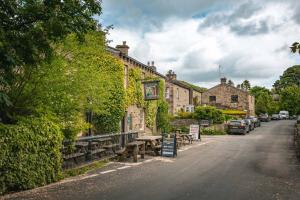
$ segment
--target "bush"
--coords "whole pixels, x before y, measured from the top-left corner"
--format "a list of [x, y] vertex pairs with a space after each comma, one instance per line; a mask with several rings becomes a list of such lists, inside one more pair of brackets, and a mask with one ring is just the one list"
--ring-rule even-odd
[[39, 118], [31, 118], [20, 120], [18, 124], [10, 125], [0, 124], [0, 194], [10, 191], [29, 189], [40, 186], [59, 180], [61, 177], [61, 148], [63, 136], [59, 126], [54, 123], [47, 117], [41, 117]]
[[224, 122], [224, 116], [222, 112], [214, 107], [210, 106], [199, 106], [195, 108], [194, 117], [195, 119], [200, 120], [212, 120], [213, 122], [214, 123], [219, 124]]
[[202, 130], [201, 128], [201, 135], [224, 135], [227, 133], [224, 131], [211, 129], [207, 128], [203, 128]]
[[176, 118], [183, 119], [190, 119], [194, 118], [194, 117], [193, 113], [189, 112], [178, 112]]

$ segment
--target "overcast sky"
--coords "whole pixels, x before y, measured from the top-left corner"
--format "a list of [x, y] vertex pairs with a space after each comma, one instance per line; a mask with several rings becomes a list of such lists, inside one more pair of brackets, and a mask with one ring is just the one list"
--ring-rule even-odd
[[114, 46], [125, 40], [130, 47], [129, 55], [145, 63], [153, 60], [159, 72], [164, 74], [170, 69], [174, 70], [178, 78], [204, 87], [210, 87], [219, 82], [219, 73], [218, 66], [221, 65], [221, 73], [237, 85], [247, 78], [253, 85], [260, 85], [271, 88], [273, 84], [287, 67], [300, 63], [300, 57], [290, 53], [289, 46], [296, 41], [300, 41], [300, 0], [294, 0], [174, 0], [103, 0], [103, 14], [100, 18], [100, 22], [105, 26], [113, 24], [114, 28], [108, 38], [114, 41], [109, 45]]

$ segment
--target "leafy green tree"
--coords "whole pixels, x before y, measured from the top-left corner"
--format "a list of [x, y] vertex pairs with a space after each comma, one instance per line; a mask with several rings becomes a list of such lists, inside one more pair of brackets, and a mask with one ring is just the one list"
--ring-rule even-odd
[[241, 83], [241, 88], [246, 90], [250, 90], [251, 88], [250, 82], [248, 80], [244, 80], [242, 84]]
[[255, 98], [255, 110], [256, 114], [268, 113], [271, 114], [278, 112], [278, 103], [273, 100], [273, 98], [272, 94], [270, 90], [264, 87], [256, 86], [255, 86], [250, 89], [250, 94], [254, 96]]
[[294, 42], [296, 43], [292, 43], [294, 44], [290, 47], [292, 52], [295, 53], [299, 52], [297, 53], [300, 54], [300, 43], [298, 42]]
[[282, 109], [289, 111], [290, 115], [300, 114], [300, 87], [293, 85], [295, 86], [289, 86], [285, 88], [281, 91], [281, 96], [280, 100], [281, 108]]
[[228, 80], [228, 84], [232, 86], [234, 86], [234, 82], [232, 80]]
[[55, 55], [50, 62], [46, 62], [32, 69], [32, 75], [27, 80], [23, 91], [17, 100], [8, 112], [12, 116], [17, 116], [40, 115], [47, 112], [53, 114], [59, 118], [58, 122], [63, 130], [66, 138], [72, 139], [77, 134], [87, 128], [88, 124], [85, 123], [84, 118], [85, 111], [92, 111], [94, 115], [94, 127], [97, 132], [111, 132], [118, 131], [119, 127], [119, 123], [123, 116], [125, 107], [125, 94], [123, 82], [124, 78], [124, 74], [123, 65], [115, 58], [107, 53], [105, 49], [105, 40], [103, 32], [91, 32], [85, 35], [84, 42], [79, 42], [76, 38], [75, 33], [70, 35], [62, 42], [55, 44]]
[[97, 14], [101, 14], [101, 0], [67, 0], [69, 1], [53, 0], [49, 1], [43, 0], [25, 0], [13, 1], [5, 0], [0, 3], [0, 86], [0, 112], [3, 122], [11, 122], [13, 116], [7, 111], [13, 107], [17, 108], [15, 104], [21, 97], [27, 82], [37, 71], [40, 65], [47, 61], [50, 62], [54, 53], [55, 43], [62, 40], [71, 33], [75, 33], [78, 39], [83, 39], [88, 30], [97, 30], [97, 23], [92, 17]]
[[292, 67], [291, 67], [284, 71], [283, 75], [279, 77], [281, 78], [275, 82], [274, 85], [273, 85], [276, 91], [279, 92], [286, 87], [293, 86], [293, 85], [296, 86], [300, 87], [300, 65], [296, 65]]

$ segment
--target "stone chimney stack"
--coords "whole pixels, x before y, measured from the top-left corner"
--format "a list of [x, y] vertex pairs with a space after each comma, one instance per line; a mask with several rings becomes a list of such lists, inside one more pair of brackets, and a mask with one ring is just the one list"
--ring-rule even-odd
[[176, 80], [177, 78], [177, 76], [174, 71], [170, 70], [169, 70], [167, 74], [166, 73], [167, 80]]
[[117, 45], [116, 48], [117, 49], [121, 51], [121, 52], [127, 56], [128, 54], [129, 47], [126, 43], [126, 40], [125, 42], [124, 40], [122, 45]]
[[227, 81], [226, 77], [222, 77], [224, 78], [221, 78], [221, 84], [226, 84], [227, 82]]

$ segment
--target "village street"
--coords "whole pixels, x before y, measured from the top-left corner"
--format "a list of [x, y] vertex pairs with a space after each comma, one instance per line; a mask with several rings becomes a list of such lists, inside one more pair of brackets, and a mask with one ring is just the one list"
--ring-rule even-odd
[[61, 183], [52, 185], [42, 188], [5, 196], [4, 199], [70, 199], [74, 200], [85, 199], [110, 200], [167, 199], [213, 199], [217, 200], [226, 199], [267, 199], [299, 199], [300, 193], [300, 178], [298, 171], [300, 167], [295, 158], [292, 146], [292, 133], [294, 121], [281, 120], [262, 124], [262, 127], [245, 136], [218, 136], [204, 137], [202, 142], [187, 147], [178, 152], [178, 157], [174, 159], [156, 157], [144, 160], [136, 164], [130, 163], [111, 163], [106, 167], [83, 176], [67, 180]]

